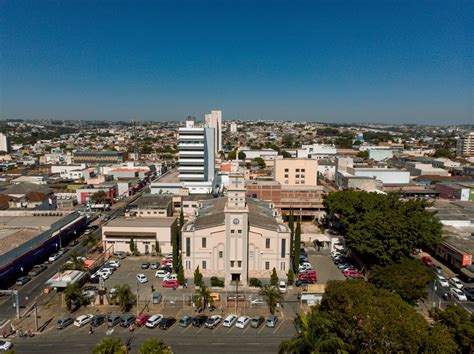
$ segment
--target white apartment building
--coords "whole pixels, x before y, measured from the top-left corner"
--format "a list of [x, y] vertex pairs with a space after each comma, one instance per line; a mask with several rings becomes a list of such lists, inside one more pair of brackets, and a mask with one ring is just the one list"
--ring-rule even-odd
[[205, 115], [205, 123], [206, 127], [210, 128], [214, 128], [215, 155], [216, 154], [217, 155], [219, 151], [222, 151], [222, 111], [218, 110], [214, 110], [209, 113]]
[[474, 132], [471, 132], [464, 137], [459, 138], [457, 142], [457, 150], [456, 148], [457, 155], [470, 156], [474, 156]]
[[5, 135], [2, 133], [0, 133], [0, 151], [7, 152], [7, 153], [11, 152], [11, 147], [9, 137]]
[[226, 286], [236, 281], [246, 285], [251, 277], [264, 278], [269, 278], [274, 267], [279, 277], [285, 278], [290, 265], [289, 252], [290, 232], [270, 203], [245, 197], [246, 191], [243, 173], [230, 173], [230, 183], [226, 197], [201, 201], [200, 207], [197, 211], [197, 217], [190, 220], [182, 227], [182, 258], [186, 277], [192, 277], [197, 265], [205, 277], [216, 276], [224, 279]]
[[302, 145], [302, 148], [297, 150], [297, 157], [302, 158], [321, 159], [333, 156], [336, 156], [337, 150], [334, 145], [314, 144], [311, 145]]

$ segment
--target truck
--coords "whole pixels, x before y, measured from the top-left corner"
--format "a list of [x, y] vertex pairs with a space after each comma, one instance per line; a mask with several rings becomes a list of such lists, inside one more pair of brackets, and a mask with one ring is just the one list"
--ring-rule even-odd
[[102, 203], [100, 204], [90, 204], [89, 206], [90, 210], [95, 210], [106, 211], [110, 210], [110, 205], [106, 203]]

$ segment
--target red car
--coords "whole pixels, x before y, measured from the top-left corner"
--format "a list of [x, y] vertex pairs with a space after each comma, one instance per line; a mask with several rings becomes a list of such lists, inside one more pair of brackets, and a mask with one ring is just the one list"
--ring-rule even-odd
[[170, 279], [172, 280], [164, 281], [162, 284], [163, 287], [169, 288], [173, 288], [178, 287], [178, 281], [174, 279]]
[[299, 274], [298, 279], [300, 280], [304, 280], [314, 282], [318, 281], [317, 280], [317, 275], [315, 271], [310, 271], [312, 272], [303, 272]]
[[343, 273], [345, 277], [350, 277], [348, 276], [355, 277], [361, 277], [361, 275], [359, 271], [351, 269], [347, 269], [349, 270], [344, 271], [344, 273]]
[[171, 264], [172, 266], [172, 259], [164, 259], [162, 263], [162, 266], [165, 266]]
[[422, 257], [422, 262], [428, 267], [432, 267], [433, 265], [432, 261], [429, 256], [426, 256]]
[[145, 325], [147, 321], [150, 317], [150, 315], [148, 314], [140, 314], [136, 319], [136, 321], [137, 325], [141, 326]]

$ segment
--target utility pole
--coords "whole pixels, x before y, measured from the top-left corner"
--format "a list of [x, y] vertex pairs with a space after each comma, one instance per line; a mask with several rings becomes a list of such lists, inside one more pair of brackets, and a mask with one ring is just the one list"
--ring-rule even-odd
[[137, 309], [137, 318], [139, 315], [139, 283], [137, 280], [137, 305], [136, 303]]
[[37, 307], [37, 303], [36, 300], [34, 305], [35, 315], [35, 326], [37, 332], [39, 327], [38, 324], [38, 314]]
[[235, 314], [237, 315], [238, 298], [238, 282], [236, 279], [235, 284], [236, 282], [236, 288], [235, 303]]

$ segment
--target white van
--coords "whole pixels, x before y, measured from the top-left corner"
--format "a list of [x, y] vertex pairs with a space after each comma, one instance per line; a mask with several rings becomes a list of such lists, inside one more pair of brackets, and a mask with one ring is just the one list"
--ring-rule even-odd
[[287, 293], [287, 286], [285, 282], [286, 281], [280, 281], [278, 287], [279, 291], [284, 294]]

